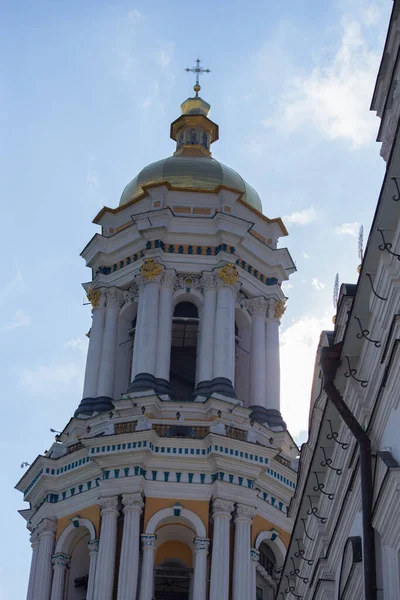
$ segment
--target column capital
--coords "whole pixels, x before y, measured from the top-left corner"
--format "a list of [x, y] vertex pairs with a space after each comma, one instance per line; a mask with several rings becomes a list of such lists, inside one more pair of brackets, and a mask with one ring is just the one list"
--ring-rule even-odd
[[280, 300], [270, 299], [268, 307], [267, 316], [270, 319], [275, 319], [279, 321], [282, 317], [286, 309], [286, 299]]
[[109, 307], [120, 307], [124, 299], [124, 294], [121, 290], [116, 287], [112, 287], [107, 289], [105, 293], [106, 299], [106, 306]]
[[52, 562], [55, 567], [59, 567], [66, 568], [70, 561], [71, 557], [71, 556], [60, 552], [55, 554], [52, 557]]
[[234, 504], [232, 501], [224, 500], [219, 498], [215, 498], [213, 502], [212, 509], [212, 515], [214, 520], [217, 517], [227, 517], [230, 519], [234, 508]]
[[260, 551], [254, 548], [251, 548], [250, 551], [250, 558], [253, 564], [255, 564], [255, 565], [259, 563]]
[[214, 289], [216, 289], [217, 285], [217, 274], [213, 272], [203, 272], [201, 276], [201, 283], [203, 291], [203, 292], [207, 290]]
[[209, 546], [211, 541], [207, 538], [196, 537], [193, 541], [195, 547], [195, 551], [196, 553], [201, 552], [208, 554]]
[[32, 548], [39, 545], [39, 536], [37, 530], [33, 530], [30, 536], [30, 541]]
[[93, 539], [88, 542], [88, 546], [89, 552], [90, 554], [95, 553], [97, 553], [99, 549], [99, 539]]
[[86, 290], [86, 294], [88, 301], [92, 304], [92, 309], [99, 308], [104, 308], [106, 303], [105, 288], [96, 288], [90, 287]]
[[143, 261], [140, 271], [142, 277], [144, 281], [144, 283], [157, 280], [158, 282], [163, 269], [163, 267], [152, 258], [147, 256]]
[[231, 287], [235, 285], [238, 281], [239, 275], [238, 271], [236, 267], [233, 263], [228, 263], [219, 269], [218, 272], [219, 284]]
[[237, 505], [236, 503], [236, 510], [235, 521], [249, 521], [251, 522], [256, 513], [256, 509], [254, 507], [238, 503]]
[[36, 526], [35, 532], [37, 532], [38, 536], [41, 537], [45, 535], [49, 535], [54, 536], [56, 532], [57, 526], [57, 522], [51, 519], [45, 518]]
[[108, 513], [117, 513], [118, 515], [118, 497], [116, 496], [112, 496], [108, 497], [101, 497], [97, 500], [101, 508], [101, 516], [102, 516]]
[[142, 546], [143, 550], [155, 550], [157, 536], [153, 534], [142, 534], [141, 536]]
[[174, 269], [165, 269], [162, 275], [161, 279], [161, 283], [163, 287], [165, 287], [173, 289], [174, 286], [176, 281], [176, 274]]
[[122, 495], [123, 512], [125, 513], [128, 511], [137, 511], [141, 513], [144, 503], [142, 498], [142, 494], [139, 492], [134, 493], [127, 493]]
[[251, 316], [258, 317], [256, 316], [265, 317], [266, 315], [267, 309], [269, 305], [268, 301], [265, 297], [261, 296], [262, 297], [257, 297], [246, 301], [245, 304], [246, 307]]

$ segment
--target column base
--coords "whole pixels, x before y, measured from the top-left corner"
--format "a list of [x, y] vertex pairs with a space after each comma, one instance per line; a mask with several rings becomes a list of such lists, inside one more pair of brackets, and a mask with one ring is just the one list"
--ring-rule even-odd
[[74, 417], [83, 416], [91, 416], [95, 412], [106, 412], [114, 409], [113, 398], [101, 396], [96, 398], [83, 398], [74, 414]]
[[169, 381], [161, 378], [157, 378], [153, 375], [149, 373], [138, 373], [130, 384], [128, 388], [127, 393], [153, 390], [157, 395], [167, 395], [173, 400], [174, 398]]
[[217, 377], [210, 381], [203, 381], [198, 383], [194, 392], [193, 397], [204, 396], [208, 397], [215, 393], [219, 393], [229, 397], [236, 398], [236, 396], [232, 383], [229, 379], [221, 377]]
[[266, 409], [265, 407], [257, 405], [253, 405], [248, 408], [252, 411], [249, 418], [260, 423], [266, 423], [270, 428], [275, 429], [281, 429], [286, 430], [287, 428], [286, 424], [283, 420], [281, 413], [275, 409]]

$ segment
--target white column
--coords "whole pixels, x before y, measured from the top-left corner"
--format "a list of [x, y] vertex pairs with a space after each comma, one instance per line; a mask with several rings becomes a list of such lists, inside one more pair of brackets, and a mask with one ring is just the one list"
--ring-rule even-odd
[[87, 356], [84, 383], [83, 398], [95, 398], [97, 395], [98, 377], [100, 365], [105, 316], [105, 302], [106, 300], [104, 291], [97, 290], [101, 293], [98, 299], [92, 301], [92, 326], [90, 332], [89, 344]]
[[160, 284], [158, 280], [145, 280], [143, 289], [140, 295], [139, 303], [140, 321], [138, 324], [139, 328], [138, 334], [135, 338], [136, 366], [137, 374], [148, 373], [155, 376], [156, 365], [157, 347], [158, 319], [159, 294]]
[[259, 561], [260, 552], [254, 548], [251, 548], [250, 555], [251, 570], [250, 577], [250, 600], [256, 600], [256, 568]]
[[118, 323], [122, 294], [120, 290], [116, 288], [111, 288], [106, 291], [106, 313], [103, 338], [98, 380], [97, 397], [103, 397], [112, 398], [114, 391], [115, 367], [117, 349], [118, 331]]
[[94, 600], [94, 592], [96, 572], [96, 568], [98, 555], [99, 545], [99, 539], [95, 539], [88, 542], [88, 546], [90, 559], [89, 571], [88, 580], [88, 585], [86, 597], [86, 600]]
[[160, 291], [159, 310], [158, 342], [157, 346], [156, 369], [156, 377], [165, 380], [169, 382], [170, 376], [170, 365], [171, 347], [172, 327], [173, 305], [173, 294], [175, 279], [175, 272], [172, 270], [166, 270], [163, 274]]
[[237, 504], [236, 508], [235, 527], [234, 557], [233, 574], [233, 591], [232, 600], [242, 600], [245, 598], [250, 598], [251, 589], [250, 570], [250, 548], [252, 519], [255, 514], [255, 508], [246, 505]]
[[212, 547], [210, 594], [210, 600], [229, 600], [229, 581], [230, 559], [230, 524], [231, 516], [234, 506], [233, 502], [219, 499], [215, 499], [212, 508], [212, 513], [214, 524], [214, 529]]
[[215, 320], [217, 300], [217, 275], [214, 273], [202, 273], [203, 305], [201, 313], [198, 354], [199, 353], [197, 380], [198, 383], [207, 382], [211, 381], [213, 377], [214, 343]]
[[37, 567], [35, 579], [33, 599], [36, 600], [48, 600], [50, 597], [53, 571], [52, 564], [52, 558], [54, 547], [56, 528], [56, 522], [49, 519], [44, 519], [38, 524], [37, 531], [39, 535], [39, 545], [37, 563]]
[[118, 497], [105, 497], [98, 500], [101, 507], [101, 531], [98, 557], [97, 559], [95, 589], [94, 598], [97, 600], [111, 600], [113, 595], [116, 545], [118, 509]]
[[250, 406], [263, 406], [265, 409], [266, 391], [266, 312], [268, 306], [268, 302], [263, 296], [246, 301], [246, 305], [248, 310], [251, 315], [251, 334], [250, 357]]
[[209, 539], [195, 537], [194, 542], [195, 549], [194, 552], [195, 556], [194, 565], [194, 579], [192, 600], [206, 600], [207, 578], [207, 558], [209, 546]]
[[274, 300], [270, 300], [268, 310], [266, 324], [266, 401], [265, 408], [280, 411], [280, 358], [279, 335], [279, 328], [280, 322], [278, 316], [279, 314], [277, 304]]
[[156, 543], [156, 536], [152, 534], [141, 534], [142, 546], [142, 558], [141, 581], [140, 587], [139, 600], [152, 600], [153, 596], [153, 585], [154, 579], [153, 575]]
[[237, 271], [234, 265], [226, 265], [218, 271], [218, 288], [215, 327], [214, 360], [213, 378], [221, 378], [229, 380], [233, 387], [234, 381], [235, 341], [235, 294], [236, 292], [235, 285], [237, 281]]
[[136, 319], [136, 324], [134, 342], [132, 351], [133, 353], [132, 358], [131, 379], [131, 383], [135, 377], [138, 372], [137, 368], [138, 358], [140, 350], [140, 346], [139, 342], [140, 338], [140, 326], [142, 322], [143, 305], [144, 303], [142, 299], [144, 291], [144, 287], [142, 283], [138, 283], [138, 289], [139, 287], [138, 305]]
[[53, 579], [51, 595], [51, 600], [63, 600], [65, 596], [65, 582], [66, 570], [71, 558], [70, 556], [62, 553], [56, 553], [52, 558], [54, 574], [53, 575]]
[[32, 532], [30, 539], [32, 550], [32, 554], [30, 572], [28, 586], [27, 595], [26, 600], [33, 600], [34, 588], [35, 579], [37, 570], [37, 564], [39, 544], [39, 539], [38, 535], [36, 531]]
[[139, 550], [140, 516], [142, 511], [143, 501], [140, 492], [131, 494], [123, 494], [122, 498], [124, 518], [124, 524], [119, 571], [117, 600], [136, 600], [138, 577]]

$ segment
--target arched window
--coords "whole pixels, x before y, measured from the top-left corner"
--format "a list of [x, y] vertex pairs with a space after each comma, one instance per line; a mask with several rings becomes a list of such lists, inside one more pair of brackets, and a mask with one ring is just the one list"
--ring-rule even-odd
[[264, 569], [271, 577], [276, 578], [277, 576], [276, 569], [277, 563], [275, 555], [271, 548], [265, 543], [260, 544], [260, 552], [259, 563]]
[[170, 371], [170, 383], [173, 395], [180, 401], [190, 401], [195, 388], [196, 376], [196, 363], [197, 347], [198, 327], [199, 323], [198, 312], [196, 305], [187, 301], [176, 304], [173, 316]]
[[190, 586], [193, 569], [189, 568], [181, 561], [176, 559], [166, 561], [155, 568], [155, 592], [154, 596], [155, 600], [189, 600]]
[[70, 567], [68, 574], [67, 596], [68, 600], [85, 600], [88, 586], [88, 581], [90, 561], [88, 546], [88, 542], [90, 541], [90, 533], [84, 528], [80, 528], [72, 546]]

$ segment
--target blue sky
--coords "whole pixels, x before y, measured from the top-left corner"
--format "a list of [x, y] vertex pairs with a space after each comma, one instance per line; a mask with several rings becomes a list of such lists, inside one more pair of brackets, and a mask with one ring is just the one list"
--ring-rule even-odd
[[286, 2], [267, 0], [204, 2], [99, 0], [16, 2], [0, 0], [0, 174], [4, 225], [1, 237], [0, 341], [2, 349], [0, 368], [3, 393], [3, 430], [0, 442], [3, 458], [1, 506], [3, 544], [0, 550], [0, 600], [24, 597], [31, 553], [24, 522], [16, 511], [24, 506], [21, 495], [12, 488], [21, 475], [20, 462], [31, 461], [54, 441], [49, 428], [62, 429], [80, 401], [90, 315], [80, 283], [90, 276], [79, 253], [97, 229], [90, 221], [103, 205], [116, 206], [123, 188], [144, 165], [173, 153], [168, 126], [179, 114], [179, 105], [191, 92], [193, 81], [184, 71], [199, 56], [212, 73], [204, 77], [202, 95], [212, 106], [211, 118], [220, 125], [220, 141], [213, 146], [214, 157], [238, 170], [258, 191], [263, 201], [265, 215], [283, 217], [291, 235], [281, 242], [288, 247], [299, 269], [285, 289], [290, 301], [282, 324], [282, 409], [293, 435], [304, 440], [315, 351], [320, 329], [331, 327], [333, 282], [337, 271], [341, 282], [357, 281], [357, 234], [360, 223], [368, 233], [385, 166], [375, 140], [379, 122], [369, 107], [392, 4], [391, 0], [293, 0]]

